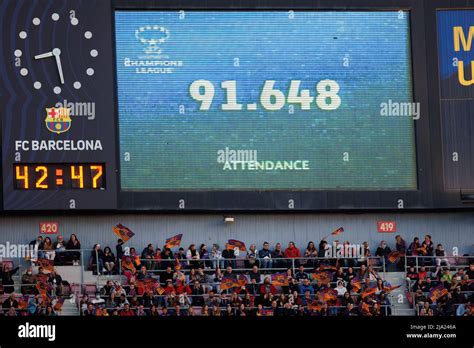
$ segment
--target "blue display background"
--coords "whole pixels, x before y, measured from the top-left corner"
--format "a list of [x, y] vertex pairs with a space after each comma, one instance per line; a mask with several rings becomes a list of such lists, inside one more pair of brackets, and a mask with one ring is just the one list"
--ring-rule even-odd
[[[397, 102], [413, 102], [412, 90], [409, 19], [408, 13], [388, 12], [296, 12], [292, 20], [287, 12], [186, 12], [183, 20], [178, 12], [132, 11], [118, 11], [115, 16], [121, 171], [122, 190], [303, 189], [416, 189], [416, 167], [414, 123], [410, 117], [384, 117], [380, 115], [381, 104], [390, 100]], [[313, 101], [310, 111], [302, 111], [296, 103], [294, 115], [288, 112], [288, 104], [280, 111], [265, 111], [259, 103], [260, 93], [265, 80], [277, 80], [275, 87], [287, 94], [291, 80], [303, 80], [300, 89], [309, 89], [312, 96], [316, 96], [315, 86], [322, 79], [336, 80], [340, 87], [341, 106], [333, 111], [320, 110]], [[227, 148], [258, 150], [258, 160], [309, 160], [310, 169], [306, 171], [224, 171], [217, 161], [217, 151]], [[160, 46], [162, 58], [151, 59], [142, 51], [147, 47], [134, 36], [139, 26], [163, 26], [169, 30], [170, 38]], [[123, 66], [126, 58], [133, 60], [159, 60], [182, 61], [184, 66], [174, 68], [173, 74], [137, 74], [135, 68]], [[189, 85], [200, 78], [214, 83], [216, 93], [210, 111], [199, 111], [199, 103], [189, 96]], [[220, 106], [224, 101], [224, 93], [219, 84], [226, 80], [237, 80], [237, 101], [245, 105], [243, 111], [221, 111]], [[245, 104], [258, 103], [258, 111], [246, 111]], [[345, 152], [349, 154], [349, 161], [342, 160]], [[235, 58], [239, 58], [239, 67], [234, 66]], [[184, 114], [179, 113], [180, 106], [185, 108]]]

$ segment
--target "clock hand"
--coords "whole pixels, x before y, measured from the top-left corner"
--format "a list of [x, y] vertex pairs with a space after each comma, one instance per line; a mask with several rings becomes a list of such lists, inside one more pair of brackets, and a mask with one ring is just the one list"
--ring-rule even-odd
[[49, 52], [45, 53], [37, 55], [33, 58], [37, 59], [35, 60], [49, 57], [51, 57], [53, 56], [53, 52]]
[[60, 56], [61, 52], [60, 49], [56, 48], [54, 49], [53, 49], [52, 53], [55, 57], [58, 70], [60, 78], [61, 84], [64, 84], [64, 78], [61, 63]]

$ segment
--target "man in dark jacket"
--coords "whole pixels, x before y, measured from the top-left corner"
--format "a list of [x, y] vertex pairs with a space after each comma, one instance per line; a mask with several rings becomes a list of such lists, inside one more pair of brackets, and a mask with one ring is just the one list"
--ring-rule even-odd
[[285, 260], [278, 260], [284, 258], [284, 255], [281, 248], [281, 243], [276, 243], [274, 251], [271, 252], [271, 257], [273, 260], [273, 267], [276, 268], [281, 268], [286, 266], [286, 264]]
[[154, 248], [152, 244], [147, 244], [149, 245], [145, 248], [143, 250], [141, 255], [142, 263], [146, 268], [147, 270], [152, 269], [152, 261], [154, 258]]
[[3, 269], [1, 272], [0, 276], [2, 280], [2, 284], [4, 289], [4, 293], [9, 294], [13, 293], [14, 291], [14, 283], [13, 276], [19, 269], [19, 267], [13, 268], [15, 269], [10, 269], [10, 266], [7, 264], [3, 264]]
[[225, 260], [224, 267], [229, 267], [235, 268], [235, 260], [236, 258], [235, 253], [233, 249], [229, 247], [228, 243], [225, 244], [225, 249], [223, 250], [222, 255], [223, 259]]
[[264, 241], [263, 246], [263, 247], [258, 253], [260, 264], [263, 269], [267, 269], [272, 267], [272, 260], [271, 253], [269, 249], [269, 243]]

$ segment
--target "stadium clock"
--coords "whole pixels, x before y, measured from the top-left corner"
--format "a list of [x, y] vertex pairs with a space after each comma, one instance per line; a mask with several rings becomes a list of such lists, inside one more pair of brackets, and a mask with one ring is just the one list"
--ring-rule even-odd
[[[15, 64], [20, 75], [25, 78], [30, 78], [31, 86], [36, 90], [41, 90], [52, 87], [52, 91], [56, 95], [60, 95], [64, 88], [82, 89], [83, 79], [93, 77], [95, 73], [93, 66], [93, 60], [100, 54], [93, 44], [93, 31], [82, 29], [79, 24], [79, 20], [74, 10], [69, 10], [69, 16], [61, 15], [55, 12], [50, 13], [48, 17], [44, 18], [35, 17], [31, 20], [31, 24], [16, 34], [24, 44], [14, 50]], [[88, 51], [84, 60], [85, 68], [72, 67], [70, 60], [71, 51], [75, 54], [84, 49]], [[43, 32], [50, 32], [54, 34], [62, 31], [67, 35], [55, 35], [51, 43], [43, 44]], [[47, 83], [51, 87], [46, 87]], [[68, 68], [66, 73], [66, 64]]]

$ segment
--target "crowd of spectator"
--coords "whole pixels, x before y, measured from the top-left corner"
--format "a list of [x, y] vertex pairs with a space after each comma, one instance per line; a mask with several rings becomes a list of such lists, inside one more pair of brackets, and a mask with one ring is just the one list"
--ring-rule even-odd
[[[450, 259], [440, 244], [435, 248], [430, 236], [425, 236], [421, 244], [417, 238], [409, 245], [397, 234], [393, 250], [386, 241], [381, 241], [373, 255], [367, 242], [362, 243], [361, 254], [345, 255], [343, 246], [350, 245], [349, 241], [329, 243], [325, 238], [317, 244], [310, 241], [302, 251], [291, 241], [285, 248], [278, 242], [271, 248], [269, 242], [264, 242], [259, 251], [255, 244], [243, 249], [226, 244], [222, 250], [216, 243], [211, 246], [190, 244], [188, 248], [155, 247], [149, 243], [140, 253], [119, 239], [113, 252], [111, 247], [95, 244], [91, 253], [88, 266], [96, 275], [116, 275], [93, 294], [78, 295], [79, 312], [85, 316], [246, 316], [391, 316], [390, 293], [398, 284], [389, 284], [383, 279], [381, 269], [385, 262], [401, 269], [407, 264], [407, 288], [411, 292], [419, 315], [471, 315], [474, 264], [468, 269], [450, 270]], [[13, 276], [20, 270], [7, 263], [2, 264], [0, 277], [2, 281], [0, 293], [10, 294], [2, 303], [3, 315], [55, 315], [64, 301], [63, 288], [68, 285], [55, 270], [56, 265], [80, 265], [82, 245], [74, 234], [66, 243], [60, 235], [53, 244], [49, 237], [38, 237], [29, 244], [39, 249], [38, 256], [29, 260], [34, 267], [28, 267], [21, 277], [21, 294], [15, 295]], [[342, 246], [341, 251], [336, 257], [328, 257], [328, 249]], [[418, 260], [409, 256], [425, 256]]]

